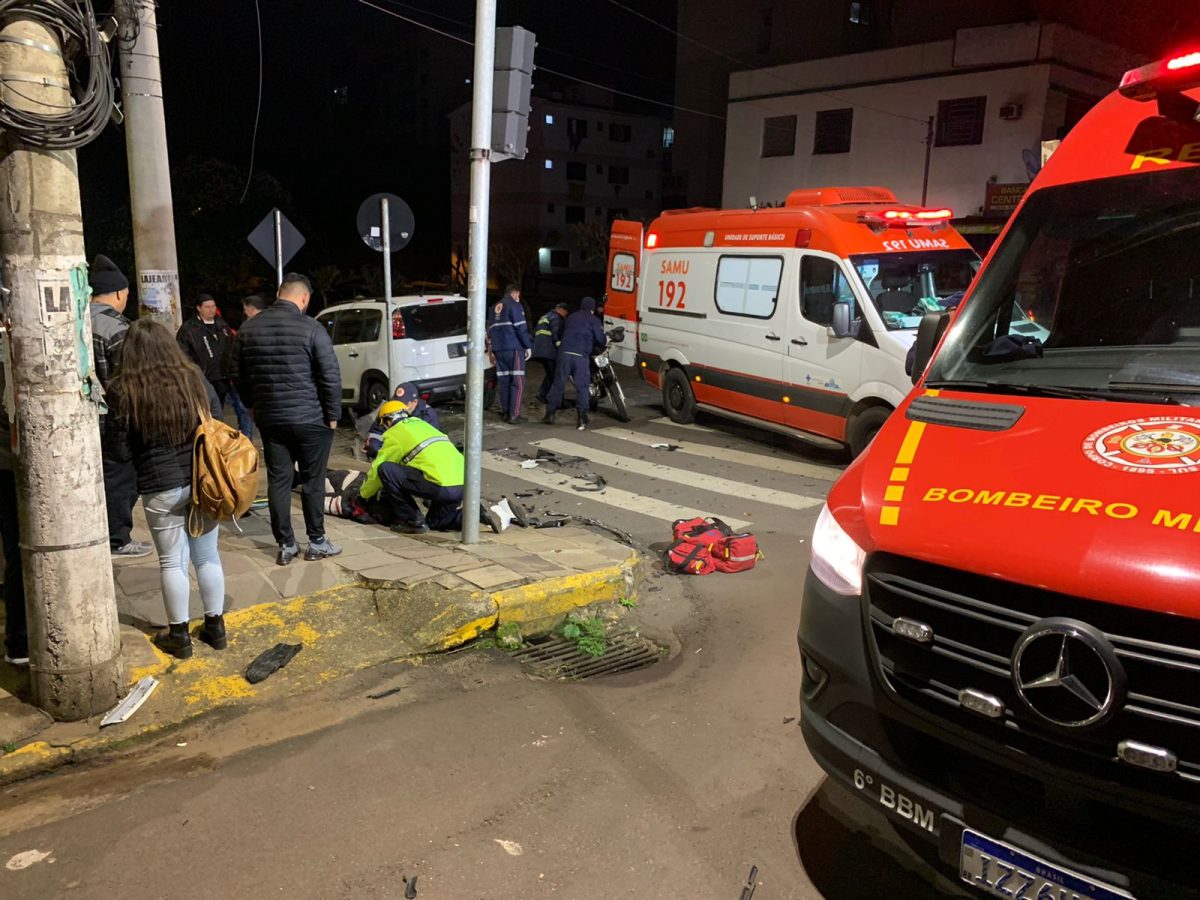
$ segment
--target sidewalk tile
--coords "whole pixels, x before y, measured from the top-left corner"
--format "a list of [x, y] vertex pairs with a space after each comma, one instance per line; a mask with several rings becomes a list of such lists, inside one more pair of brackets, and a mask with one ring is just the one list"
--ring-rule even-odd
[[335, 561], [309, 562], [299, 559], [285, 567], [277, 567], [276, 571], [267, 575], [268, 579], [284, 598], [309, 594], [340, 584], [347, 583], [353, 580]]
[[242, 573], [226, 579], [226, 610], [238, 609], [261, 603], [278, 601], [282, 595], [272, 582], [261, 571]]
[[469, 586], [468, 582], [455, 574], [445, 573], [433, 579], [432, 582], [446, 589], [461, 589]]
[[563, 566], [578, 572], [601, 568], [606, 568], [613, 564], [611, 560], [592, 550], [570, 549], [538, 554], [544, 559], [554, 564]]
[[361, 574], [364, 578], [383, 581], [410, 581], [415, 582], [434, 577], [441, 574], [436, 570], [411, 560], [393, 559], [390, 563], [377, 567], [362, 570]]
[[155, 557], [153, 566], [147, 564], [143, 558], [141, 566], [124, 566], [115, 571], [115, 581], [120, 591], [128, 595], [134, 595], [153, 589], [159, 589], [161, 585], [160, 574]]
[[485, 590], [493, 589], [502, 585], [524, 580], [520, 574], [500, 565], [490, 565], [478, 569], [461, 572], [459, 576], [479, 588]]

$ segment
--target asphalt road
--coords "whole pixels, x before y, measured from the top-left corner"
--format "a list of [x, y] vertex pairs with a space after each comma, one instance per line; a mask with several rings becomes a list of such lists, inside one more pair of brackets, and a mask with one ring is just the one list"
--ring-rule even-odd
[[[190, 728], [162, 749], [18, 785], [0, 797], [0, 897], [17, 898], [404, 897], [404, 877], [416, 876], [419, 898], [739, 898], [752, 866], [759, 872], [754, 899], [958, 896], [954, 886], [932, 876], [894, 842], [883, 819], [823, 780], [797, 728], [799, 667], [795, 642], [809, 534], [825, 492], [845, 461], [841, 456], [709, 418], [685, 429], [664, 421], [652, 391], [630, 383], [634, 421], [624, 425], [599, 412], [590, 431], [579, 433], [571, 425], [511, 427], [490, 420], [487, 447], [507, 454], [485, 453], [485, 493], [490, 497], [545, 490], [525, 500], [535, 511], [586, 516], [631, 534], [643, 547], [663, 544], [672, 519], [692, 510], [746, 523], [757, 534], [766, 557], [753, 572], [688, 579], [658, 575], [631, 619], [673, 650], [668, 661], [634, 673], [569, 684], [537, 680], [497, 651], [458, 652], [421, 667], [398, 663], [351, 678], [288, 706]], [[587, 464], [522, 469], [512, 454], [540, 449], [588, 458]], [[602, 474], [609, 487], [604, 493], [580, 493], [580, 474]], [[462, 419], [448, 409], [444, 424], [453, 436]], [[382, 687], [402, 688], [381, 701], [365, 698]]]

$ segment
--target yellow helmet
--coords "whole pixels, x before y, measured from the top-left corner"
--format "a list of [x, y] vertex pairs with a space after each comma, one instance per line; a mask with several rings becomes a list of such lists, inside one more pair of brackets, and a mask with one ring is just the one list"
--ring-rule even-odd
[[395, 400], [391, 400], [386, 402], [381, 406], [377, 420], [386, 427], [390, 427], [398, 421], [408, 417], [408, 409], [406, 404], [401, 401]]

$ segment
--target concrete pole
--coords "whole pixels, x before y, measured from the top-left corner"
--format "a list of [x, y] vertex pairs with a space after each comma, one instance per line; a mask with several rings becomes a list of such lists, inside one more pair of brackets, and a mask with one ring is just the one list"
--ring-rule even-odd
[[280, 210], [276, 208], [273, 212], [274, 242], [274, 254], [277, 284], [277, 289], [281, 287], [284, 276], [283, 247], [282, 214]]
[[472, 113], [471, 186], [469, 214], [469, 264], [468, 283], [469, 313], [465, 456], [466, 466], [464, 491], [462, 540], [464, 544], [478, 543], [480, 526], [478, 513], [481, 495], [484, 373], [486, 366], [486, 305], [491, 149], [495, 39], [496, 0], [477, 0]]
[[117, 11], [119, 22], [119, 69], [122, 94], [130, 185], [134, 248], [140, 315], [149, 316], [175, 331], [181, 325], [182, 316], [172, 197], [166, 137], [155, 6], [153, 0], [118, 0]]
[[[0, 163], [0, 242], [11, 327], [12, 372], [19, 453], [17, 475], [30, 642], [31, 676], [35, 702], [58, 720], [79, 720], [105, 711], [117, 702], [125, 685], [104, 499], [97, 406], [82, 390], [91, 362], [91, 329], [86, 294], [86, 270], [76, 152], [44, 151], [22, 144], [14, 133], [6, 133]], [[60, 48], [59, 34], [43, 25], [12, 17], [0, 32], [0, 74], [20, 76], [16, 91], [0, 78], [0, 91], [7, 105], [40, 112], [71, 104], [63, 56], [39, 48]], [[72, 289], [72, 275], [84, 289]]]

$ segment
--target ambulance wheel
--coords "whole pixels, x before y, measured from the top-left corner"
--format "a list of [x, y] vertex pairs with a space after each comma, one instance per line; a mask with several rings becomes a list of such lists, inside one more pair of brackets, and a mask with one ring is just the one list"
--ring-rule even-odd
[[851, 419], [847, 429], [847, 442], [854, 457], [858, 456], [864, 451], [887, 420], [892, 411], [889, 407], [879, 406], [872, 406], [861, 411]]
[[690, 424], [695, 420], [696, 406], [695, 398], [686, 375], [681, 368], [673, 367], [667, 370], [662, 380], [662, 396], [664, 410], [672, 421], [681, 424]]

